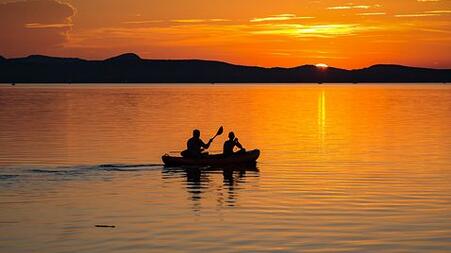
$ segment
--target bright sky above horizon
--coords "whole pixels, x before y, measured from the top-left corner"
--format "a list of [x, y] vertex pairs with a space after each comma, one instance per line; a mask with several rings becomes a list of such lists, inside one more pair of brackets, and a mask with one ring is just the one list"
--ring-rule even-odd
[[177, 0], [156, 1], [152, 0], [60, 0], [28, 0], [22, 1], [0, 0], [0, 55], [7, 57], [18, 57], [35, 54], [94, 59], [102, 59], [126, 52], [134, 52], [144, 58], [185, 59], [189, 58], [219, 60], [238, 64], [268, 66], [291, 66], [321, 63], [344, 68], [358, 68], [380, 63], [389, 63], [441, 68], [451, 68], [451, 0], [355, 0], [351, 1], [335, 0]]

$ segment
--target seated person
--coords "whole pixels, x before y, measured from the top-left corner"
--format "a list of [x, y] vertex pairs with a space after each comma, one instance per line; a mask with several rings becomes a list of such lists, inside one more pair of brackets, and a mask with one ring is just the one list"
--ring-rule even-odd
[[[245, 152], [245, 150], [240, 143], [239, 144], [238, 138], [235, 138], [235, 134], [232, 132], [230, 132], [228, 136], [230, 138], [224, 143], [223, 150], [223, 154], [225, 157], [233, 155], [233, 154]], [[234, 152], [234, 148], [237, 147], [241, 150]]]
[[183, 151], [181, 155], [186, 158], [201, 158], [203, 154], [202, 152], [204, 149], [208, 149], [213, 140], [211, 138], [207, 144], [205, 144], [200, 138], [200, 131], [196, 129], [197, 130], [193, 130], [193, 137], [188, 140], [187, 143], [187, 150]]

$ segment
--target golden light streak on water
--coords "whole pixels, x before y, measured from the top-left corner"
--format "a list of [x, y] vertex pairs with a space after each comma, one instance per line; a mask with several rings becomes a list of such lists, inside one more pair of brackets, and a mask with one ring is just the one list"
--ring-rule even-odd
[[326, 134], [326, 128], [327, 130], [326, 121], [326, 116], [327, 112], [326, 103], [326, 92], [322, 89], [319, 94], [318, 101], [318, 131], [320, 140], [321, 150], [325, 150], [324, 149]]
[[[451, 247], [451, 155], [451, 87], [444, 85], [286, 85], [131, 85], [32, 85], [0, 86], [0, 252], [111, 252], [301, 252], [447, 252]], [[220, 125], [225, 126], [225, 133], [233, 129], [246, 149], [260, 148], [262, 152], [257, 168], [238, 167], [206, 171], [183, 168], [162, 168], [160, 158], [163, 153], [184, 148], [193, 128], [199, 128], [205, 140], [211, 137]], [[211, 147], [215, 150], [221, 150], [225, 135], [217, 138]], [[99, 228], [94, 225], [116, 225], [114, 229]]]

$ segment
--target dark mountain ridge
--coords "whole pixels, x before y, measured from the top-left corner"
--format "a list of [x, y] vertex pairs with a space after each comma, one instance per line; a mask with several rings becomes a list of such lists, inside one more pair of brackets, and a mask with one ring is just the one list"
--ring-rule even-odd
[[410, 67], [398, 65], [380, 64], [361, 69], [349, 70], [331, 67], [323, 69], [312, 65], [306, 65], [290, 68], [284, 68], [280, 67], [268, 68], [230, 64], [225, 62], [204, 60], [151, 60], [143, 59], [135, 54], [129, 53], [103, 60], [85, 60], [77, 58], [65, 58], [36, 55], [20, 58], [7, 59], [0, 56], [0, 83], [134, 83], [373, 83], [414, 82], [451, 82], [451, 69], [437, 69]]

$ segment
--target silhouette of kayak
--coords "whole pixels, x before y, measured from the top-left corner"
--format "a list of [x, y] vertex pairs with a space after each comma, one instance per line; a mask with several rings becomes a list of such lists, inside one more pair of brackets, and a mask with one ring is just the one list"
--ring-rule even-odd
[[255, 163], [260, 155], [260, 150], [252, 150], [243, 153], [235, 154], [231, 156], [225, 157], [221, 154], [213, 155], [209, 155], [205, 157], [198, 159], [194, 158], [174, 157], [175, 156], [166, 155], [162, 156], [162, 160], [165, 166], [182, 166], [186, 165], [190, 166], [215, 166], [220, 165], [243, 164], [248, 164]]

